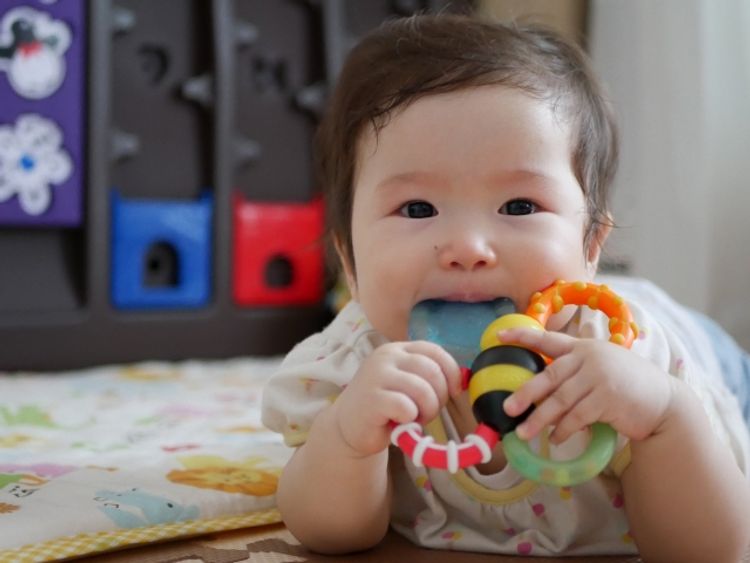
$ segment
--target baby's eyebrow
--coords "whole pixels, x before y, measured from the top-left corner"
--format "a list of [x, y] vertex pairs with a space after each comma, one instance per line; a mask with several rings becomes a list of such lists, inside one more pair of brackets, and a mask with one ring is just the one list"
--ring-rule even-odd
[[535, 182], [544, 185], [549, 185], [555, 182], [555, 178], [539, 170], [524, 168], [519, 168], [500, 172], [489, 175], [488, 180], [492, 185], [513, 184], [527, 182]]
[[411, 171], [409, 172], [398, 173], [390, 176], [377, 184], [376, 188], [384, 188], [406, 184], [412, 184], [435, 185], [441, 183], [440, 175], [436, 173], [421, 171]]
[[[489, 187], [497, 187], [532, 183], [536, 186], [551, 187], [557, 182], [554, 177], [539, 170], [528, 168], [519, 168], [517, 169], [505, 170], [488, 174], [483, 183]], [[376, 184], [376, 189], [386, 189], [410, 184], [428, 187], [436, 187], [444, 184], [449, 181], [439, 173], [427, 171], [411, 171], [393, 174]]]

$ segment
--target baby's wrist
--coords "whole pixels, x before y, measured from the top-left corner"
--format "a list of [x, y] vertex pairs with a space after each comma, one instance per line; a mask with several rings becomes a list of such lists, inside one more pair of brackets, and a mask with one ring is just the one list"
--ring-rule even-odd
[[351, 459], [362, 459], [370, 456], [360, 451], [350, 440], [347, 436], [346, 427], [346, 417], [342, 415], [338, 400], [332, 404], [326, 411], [330, 418], [330, 423], [333, 427], [334, 440], [338, 443], [341, 455]]

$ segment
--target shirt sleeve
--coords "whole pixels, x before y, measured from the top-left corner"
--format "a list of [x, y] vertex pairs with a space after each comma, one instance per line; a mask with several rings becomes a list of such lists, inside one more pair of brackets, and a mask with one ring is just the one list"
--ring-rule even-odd
[[331, 404], [355, 375], [363, 359], [385, 340], [367, 322], [359, 306], [355, 303], [349, 303], [325, 330], [309, 337], [300, 343], [286, 356], [277, 372], [272, 375], [264, 390], [262, 404], [262, 420], [266, 427], [282, 434], [287, 445], [295, 447], [304, 444], [311, 424], [319, 412]]

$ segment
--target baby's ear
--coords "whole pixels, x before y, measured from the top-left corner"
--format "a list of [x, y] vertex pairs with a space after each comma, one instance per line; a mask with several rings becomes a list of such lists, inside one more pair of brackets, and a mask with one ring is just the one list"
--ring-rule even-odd
[[356, 279], [353, 266], [347, 258], [347, 254], [343, 250], [343, 245], [338, 237], [334, 235], [333, 240], [334, 247], [343, 271], [348, 289], [352, 299], [357, 302], [358, 298], [357, 290]]
[[593, 234], [590, 239], [586, 251], [586, 260], [592, 275], [596, 272], [603, 247], [612, 230], [613, 223], [611, 215], [608, 212], [606, 222], [597, 224]]

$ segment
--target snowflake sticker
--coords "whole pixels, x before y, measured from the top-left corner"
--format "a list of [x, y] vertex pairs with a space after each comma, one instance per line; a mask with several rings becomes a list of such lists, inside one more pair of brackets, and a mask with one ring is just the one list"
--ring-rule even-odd
[[69, 178], [73, 170], [72, 159], [62, 146], [63, 135], [57, 124], [50, 120], [35, 114], [25, 114], [18, 118], [15, 125], [0, 125], [0, 204], [17, 195], [22, 209], [29, 215], [40, 215], [48, 209], [52, 200], [51, 185], [61, 184]]
[[10, 85], [17, 94], [25, 98], [36, 100], [46, 98], [55, 92], [64, 81], [66, 70], [64, 55], [71, 43], [72, 34], [68, 25], [59, 20], [53, 20], [49, 14], [26, 7], [20, 7], [8, 11], [0, 22], [0, 70], [7, 73]]

